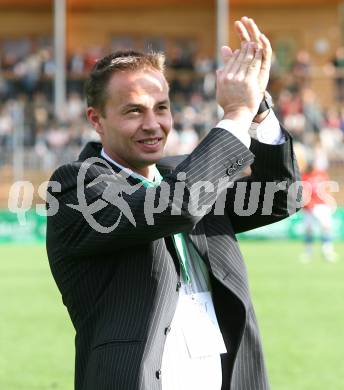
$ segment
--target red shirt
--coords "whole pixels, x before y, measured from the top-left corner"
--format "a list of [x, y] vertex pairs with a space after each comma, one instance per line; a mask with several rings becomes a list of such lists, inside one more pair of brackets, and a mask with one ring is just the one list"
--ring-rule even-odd
[[[315, 205], [322, 204], [327, 204], [326, 200], [326, 196], [328, 193], [327, 187], [325, 186], [324, 182], [328, 182], [329, 178], [328, 174], [324, 171], [318, 170], [313, 170], [313, 171], [306, 173], [302, 175], [302, 181], [309, 183], [309, 185], [306, 184], [303, 189], [305, 198], [308, 199], [310, 195], [310, 201], [303, 207], [306, 209], [312, 209]], [[309, 194], [310, 190], [312, 192]]]

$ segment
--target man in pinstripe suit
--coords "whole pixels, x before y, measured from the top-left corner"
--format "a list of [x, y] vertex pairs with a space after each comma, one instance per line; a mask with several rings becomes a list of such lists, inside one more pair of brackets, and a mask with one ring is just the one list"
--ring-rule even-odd
[[[88, 119], [99, 134], [103, 143], [88, 143], [77, 161], [58, 168], [50, 179], [59, 191], [49, 190], [49, 195], [58, 198], [59, 211], [48, 216], [47, 249], [51, 269], [76, 331], [76, 357], [75, 390], [221, 390], [264, 390], [269, 388], [255, 315], [250, 297], [246, 272], [235, 234], [277, 221], [288, 216], [294, 208], [295, 195], [288, 190], [298, 176], [290, 135], [281, 129], [268, 103], [262, 101], [268, 80], [271, 58], [270, 43], [251, 19], [245, 17], [235, 23], [242, 42], [240, 50], [233, 52], [227, 47], [223, 48], [224, 67], [217, 74], [217, 101], [224, 110], [224, 117], [189, 156], [159, 161], [172, 123], [167, 83], [163, 73], [163, 56], [156, 54], [145, 54], [127, 51], [111, 54], [97, 62], [86, 85]], [[249, 216], [237, 208], [238, 194], [251, 205], [250, 188], [259, 188], [254, 197], [257, 202]], [[274, 202], [267, 206], [269, 183], [281, 185], [273, 191]], [[251, 165], [252, 175], [231, 181]], [[80, 187], [87, 203], [81, 206]], [[118, 177], [128, 185], [118, 188]]]

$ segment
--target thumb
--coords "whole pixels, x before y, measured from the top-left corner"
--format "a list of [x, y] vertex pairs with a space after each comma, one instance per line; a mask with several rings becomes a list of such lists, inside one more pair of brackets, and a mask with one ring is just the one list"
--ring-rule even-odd
[[224, 63], [226, 63], [230, 58], [232, 54], [232, 51], [230, 47], [226, 46], [222, 46], [221, 49], [221, 55], [223, 59]]

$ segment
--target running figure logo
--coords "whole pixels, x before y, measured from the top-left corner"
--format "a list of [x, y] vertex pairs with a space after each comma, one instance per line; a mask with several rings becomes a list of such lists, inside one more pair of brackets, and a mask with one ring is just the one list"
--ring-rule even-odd
[[[82, 213], [85, 219], [93, 229], [101, 233], [108, 233], [114, 230], [119, 224], [123, 215], [129, 220], [132, 225], [136, 227], [136, 222], [129, 205], [123, 197], [122, 193], [130, 195], [137, 191], [142, 186], [142, 182], [132, 186], [126, 179], [131, 175], [123, 170], [118, 173], [114, 172], [112, 168], [107, 162], [100, 158], [96, 157], [92, 157], [83, 162], [79, 170], [77, 178], [77, 196], [79, 204], [75, 205], [71, 204], [66, 205]], [[109, 203], [117, 207], [120, 211], [117, 219], [112, 226], [103, 226], [97, 222], [93, 215], [106, 207]], [[88, 205], [86, 200], [85, 191], [85, 187], [90, 188], [103, 182], [107, 184], [102, 194], [101, 198]], [[111, 170], [112, 174], [101, 174], [91, 182], [85, 186], [85, 180], [88, 169], [95, 164], [100, 165], [98, 164], [104, 165]]]

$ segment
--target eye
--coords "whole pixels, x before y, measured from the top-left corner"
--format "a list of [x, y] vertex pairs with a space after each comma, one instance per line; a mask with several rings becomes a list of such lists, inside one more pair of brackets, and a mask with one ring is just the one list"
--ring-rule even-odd
[[168, 108], [168, 106], [166, 105], [161, 105], [157, 108], [161, 111], [169, 109]]
[[140, 113], [141, 111], [139, 107], [134, 107], [136, 108], [132, 108], [126, 112], [130, 114], [131, 113]]

